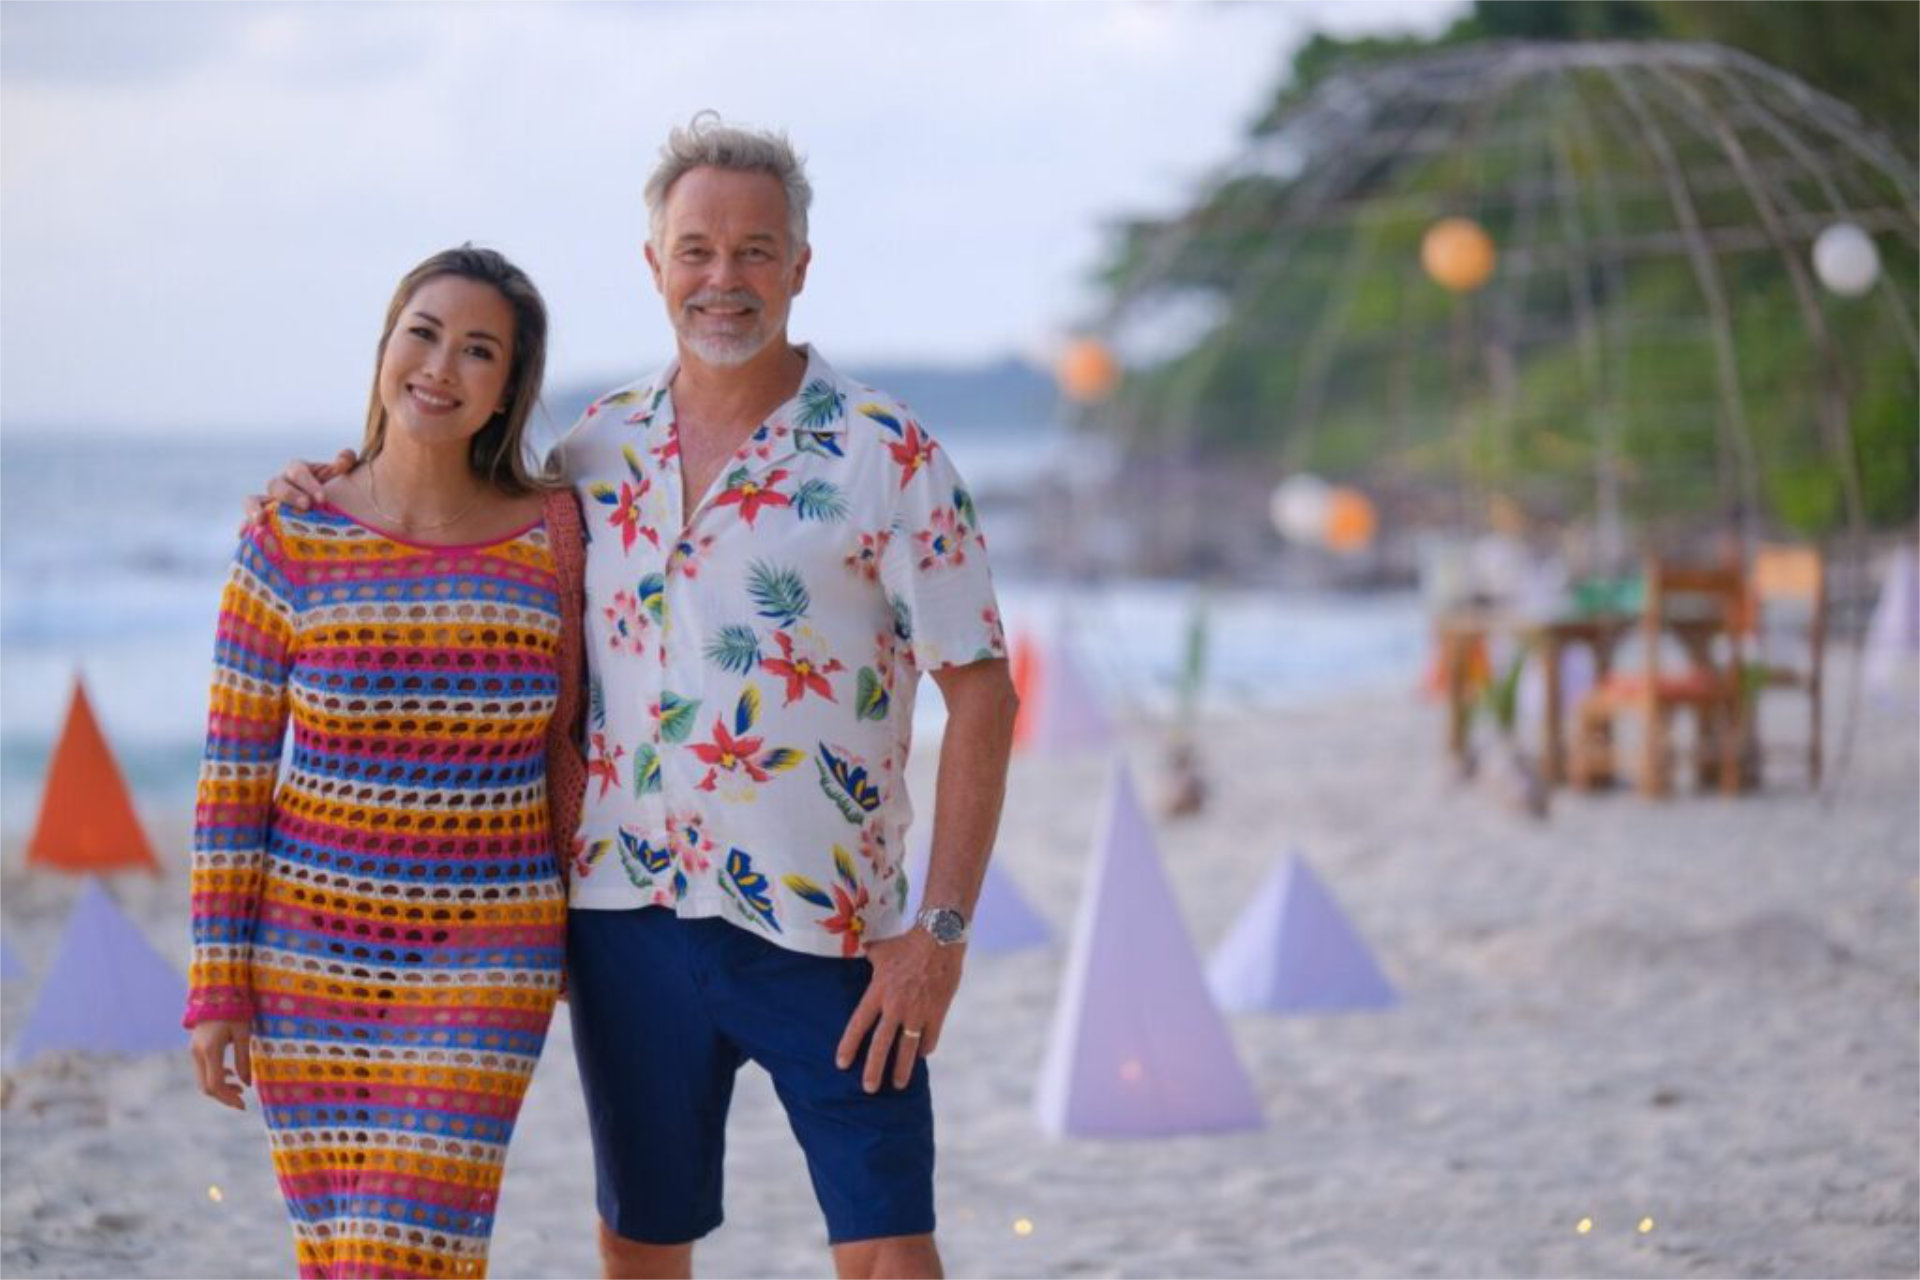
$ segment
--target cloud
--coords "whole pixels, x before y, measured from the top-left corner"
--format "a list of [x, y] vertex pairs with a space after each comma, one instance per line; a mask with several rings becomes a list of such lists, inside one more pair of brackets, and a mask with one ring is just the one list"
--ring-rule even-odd
[[17, 83], [103, 86], [160, 84], [181, 79], [196, 68], [211, 64], [233, 49], [239, 14], [236, 7], [216, 4], [97, 3], [64, 5], [20, 3], [6, 5], [0, 20], [0, 78]]
[[[934, 4], [5, 6], [6, 83], [0, 86], [0, 249], [8, 266], [0, 301], [0, 414], [10, 423], [108, 420], [238, 427], [352, 421], [362, 404], [377, 321], [394, 278], [429, 252], [470, 238], [505, 250], [536, 277], [553, 307], [555, 379], [629, 375], [666, 355], [671, 338], [643, 265], [641, 185], [667, 129], [709, 105], [741, 121], [785, 127], [811, 159], [816, 266], [795, 327], [841, 362], [903, 357], [978, 358], [1040, 346], [1081, 313], [1109, 219], [1173, 207], [1238, 144], [1304, 21], [1299, 5]], [[94, 10], [127, 22], [104, 35]]]

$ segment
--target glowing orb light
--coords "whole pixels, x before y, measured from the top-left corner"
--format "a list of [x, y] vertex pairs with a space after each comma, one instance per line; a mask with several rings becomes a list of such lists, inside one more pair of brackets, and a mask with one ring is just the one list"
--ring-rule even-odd
[[1062, 392], [1076, 402], [1086, 404], [1104, 400], [1118, 383], [1121, 371], [1118, 362], [1108, 347], [1097, 339], [1082, 338], [1069, 343], [1057, 365], [1057, 377]]
[[1336, 488], [1329, 493], [1322, 537], [1327, 547], [1337, 553], [1348, 554], [1364, 550], [1374, 539], [1378, 523], [1376, 511], [1370, 500], [1356, 489]]
[[1032, 1235], [1035, 1227], [1031, 1220], [1023, 1217], [1015, 1220], [1013, 1224], [1013, 1230], [1015, 1234], [1023, 1237]]
[[1437, 222], [1424, 235], [1421, 245], [1421, 263], [1427, 274], [1444, 288], [1457, 293], [1471, 292], [1485, 284], [1494, 271], [1497, 255], [1493, 242], [1484, 229], [1471, 219], [1450, 216]]
[[1318, 545], [1327, 523], [1330, 489], [1326, 482], [1315, 476], [1304, 473], [1294, 473], [1279, 483], [1273, 492], [1270, 502], [1270, 516], [1277, 531], [1290, 541]]
[[1654, 1219], [1647, 1217], [1642, 1219], [1638, 1225], [1638, 1229], [1641, 1234], [1650, 1234], [1654, 1229]]
[[1577, 1233], [1584, 1235], [1589, 1234], [1593, 1228], [1593, 1220], [1589, 1217], [1583, 1217], [1576, 1225], [1575, 1229]]
[[1872, 238], [1855, 224], [1841, 222], [1829, 226], [1815, 239], [1812, 255], [1815, 272], [1828, 289], [1842, 297], [1858, 297], [1868, 292], [1877, 281], [1880, 271], [1880, 258]]

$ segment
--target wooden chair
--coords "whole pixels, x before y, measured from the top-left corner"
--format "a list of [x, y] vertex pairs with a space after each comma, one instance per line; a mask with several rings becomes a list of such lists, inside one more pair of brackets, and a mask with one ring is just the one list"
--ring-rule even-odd
[[[1737, 794], [1743, 720], [1739, 673], [1742, 665], [1740, 621], [1746, 592], [1741, 570], [1733, 565], [1711, 568], [1681, 566], [1656, 558], [1647, 562], [1641, 630], [1641, 668], [1610, 674], [1579, 703], [1570, 774], [1572, 784], [1587, 790], [1612, 777], [1613, 721], [1626, 714], [1642, 718], [1637, 788], [1650, 797], [1669, 793], [1671, 720], [1676, 709], [1691, 709], [1696, 721], [1696, 769], [1702, 786], [1716, 771], [1722, 792]], [[1676, 635], [1689, 656], [1686, 670], [1672, 671], [1661, 660], [1665, 640]], [[1725, 638], [1724, 657], [1715, 656], [1716, 640]]]
[[[1759, 696], [1777, 688], [1804, 692], [1808, 699], [1810, 724], [1806, 761], [1810, 784], [1817, 789], [1822, 777], [1823, 750], [1822, 682], [1826, 618], [1825, 562], [1819, 550], [1812, 547], [1761, 544], [1755, 551], [1749, 577], [1748, 622], [1755, 649], [1748, 670], [1759, 683]], [[1757, 723], [1748, 730], [1757, 733]]]

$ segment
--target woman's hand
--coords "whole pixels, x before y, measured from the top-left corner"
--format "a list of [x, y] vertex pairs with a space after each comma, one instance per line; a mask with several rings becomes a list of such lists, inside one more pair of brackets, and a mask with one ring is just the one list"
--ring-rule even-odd
[[[191, 1031], [190, 1047], [203, 1094], [235, 1110], [246, 1110], [241, 1090], [252, 1085], [251, 1040], [251, 1023], [246, 1020], [231, 1021], [212, 1020], [199, 1023]], [[230, 1046], [233, 1051], [232, 1068], [228, 1067], [225, 1054]]]

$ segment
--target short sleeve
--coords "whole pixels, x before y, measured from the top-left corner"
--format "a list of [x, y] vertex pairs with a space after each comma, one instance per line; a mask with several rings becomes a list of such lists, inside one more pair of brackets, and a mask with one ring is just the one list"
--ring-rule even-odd
[[896, 628], [915, 666], [923, 672], [1006, 656], [1005, 639], [988, 563], [986, 545], [973, 499], [943, 447], [923, 434], [891, 469], [897, 487], [895, 510], [881, 564], [881, 581], [894, 614]]

